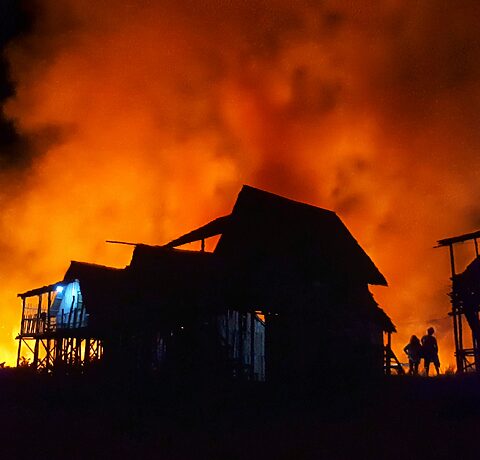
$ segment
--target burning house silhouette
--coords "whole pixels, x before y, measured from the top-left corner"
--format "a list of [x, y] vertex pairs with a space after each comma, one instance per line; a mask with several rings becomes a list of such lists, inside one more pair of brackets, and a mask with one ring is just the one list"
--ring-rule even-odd
[[[230, 214], [219, 218], [162, 246], [135, 245], [131, 262], [125, 269], [118, 269], [73, 261], [62, 281], [20, 294], [23, 310], [19, 338], [18, 362], [28, 349], [35, 369], [87, 368], [97, 361], [107, 368], [129, 367], [141, 371], [155, 371], [178, 377], [201, 376], [274, 381], [320, 378], [326, 374], [381, 375], [384, 367], [383, 332], [390, 334], [396, 330], [389, 317], [377, 305], [368, 289], [369, 284], [386, 285], [386, 280], [334, 212], [292, 200], [244, 185]], [[213, 253], [204, 251], [205, 239], [221, 235]], [[189, 251], [176, 248], [195, 241], [202, 241], [202, 251]]]

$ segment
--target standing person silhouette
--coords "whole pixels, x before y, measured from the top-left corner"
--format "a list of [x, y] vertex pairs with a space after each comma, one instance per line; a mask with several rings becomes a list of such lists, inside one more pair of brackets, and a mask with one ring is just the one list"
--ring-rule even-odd
[[435, 367], [437, 375], [441, 374], [440, 373], [440, 364], [438, 356], [438, 346], [437, 341], [433, 334], [435, 332], [433, 327], [429, 327], [427, 330], [427, 335], [425, 335], [421, 338], [424, 361], [425, 375], [428, 376], [429, 372], [430, 363], [434, 362], [433, 363]]
[[416, 335], [412, 335], [410, 340], [408, 344], [404, 347], [403, 351], [407, 354], [409, 361], [409, 375], [418, 375], [418, 368], [421, 360], [422, 354], [422, 347], [421, 343], [419, 339]]

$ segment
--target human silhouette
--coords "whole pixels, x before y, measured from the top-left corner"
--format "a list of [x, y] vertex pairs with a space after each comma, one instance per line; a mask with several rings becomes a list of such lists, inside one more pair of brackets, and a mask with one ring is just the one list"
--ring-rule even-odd
[[422, 345], [419, 338], [415, 335], [412, 335], [408, 344], [404, 347], [404, 351], [407, 355], [409, 360], [409, 375], [418, 375], [418, 369], [422, 356]]
[[435, 332], [433, 327], [429, 327], [427, 330], [427, 335], [424, 335], [421, 340], [424, 362], [425, 375], [428, 376], [429, 372], [430, 363], [434, 362], [433, 363], [435, 367], [437, 375], [441, 374], [440, 373], [440, 364], [438, 356], [438, 348], [437, 341], [433, 334]]

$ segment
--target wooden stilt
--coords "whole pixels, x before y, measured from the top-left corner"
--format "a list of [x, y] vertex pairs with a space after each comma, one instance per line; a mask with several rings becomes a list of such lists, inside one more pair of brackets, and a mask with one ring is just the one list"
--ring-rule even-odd
[[255, 380], [255, 312], [250, 312], [250, 378], [252, 381]]
[[387, 342], [385, 352], [385, 369], [386, 375], [391, 375], [391, 354], [387, 351], [392, 349], [391, 348], [391, 332], [387, 332]]
[[22, 299], [22, 309], [21, 324], [20, 329], [19, 340], [17, 356], [17, 362], [16, 366], [18, 367], [20, 363], [21, 355], [22, 341], [23, 343], [22, 337], [24, 333], [25, 316], [25, 312], [26, 300], [24, 296]]

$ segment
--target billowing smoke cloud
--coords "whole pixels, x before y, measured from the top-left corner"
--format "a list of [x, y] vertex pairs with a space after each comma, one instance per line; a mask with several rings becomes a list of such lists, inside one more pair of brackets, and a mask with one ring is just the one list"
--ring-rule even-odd
[[413, 333], [420, 335], [433, 318], [438, 329], [445, 363], [453, 361], [448, 311], [448, 255], [432, 248], [436, 239], [475, 229], [480, 223], [478, 202], [480, 130], [478, 132], [480, 52], [478, 25], [480, 5], [474, 1], [457, 4], [385, 0], [361, 5], [348, 1], [271, 0], [235, 2], [157, 1], [67, 0], [62, 3], [46, 0], [35, 4], [32, 32], [10, 45], [7, 54], [16, 90], [3, 109], [36, 153], [28, 170], [2, 176], [2, 265], [1, 312], [4, 329], [0, 353], [11, 358], [14, 348], [10, 333], [19, 327], [14, 293], [59, 279], [71, 258], [124, 266], [129, 257], [121, 248], [104, 245], [105, 238], [160, 244], [222, 213], [228, 212], [242, 183], [247, 183], [336, 211], [389, 280], [389, 289], [375, 289], [376, 298], [399, 325], [398, 345], [403, 345]]

